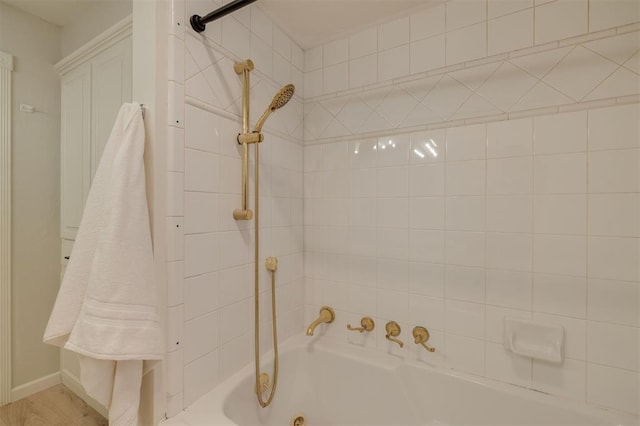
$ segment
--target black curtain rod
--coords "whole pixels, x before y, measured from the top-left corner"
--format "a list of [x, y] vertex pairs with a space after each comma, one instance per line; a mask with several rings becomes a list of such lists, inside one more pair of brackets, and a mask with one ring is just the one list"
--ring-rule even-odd
[[199, 33], [205, 31], [206, 24], [227, 15], [258, 0], [235, 0], [219, 8], [203, 17], [196, 15], [191, 16], [190, 21], [192, 28]]

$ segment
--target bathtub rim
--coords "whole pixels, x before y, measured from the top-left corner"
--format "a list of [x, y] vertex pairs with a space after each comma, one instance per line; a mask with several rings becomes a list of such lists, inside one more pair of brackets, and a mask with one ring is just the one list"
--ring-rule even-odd
[[[527, 400], [575, 412], [584, 415], [591, 416], [608, 424], [622, 426], [639, 426], [640, 416], [578, 401], [559, 395], [554, 395], [485, 377], [478, 376], [460, 371], [436, 366], [410, 358], [408, 353], [403, 356], [361, 346], [356, 344], [328, 339], [322, 334], [310, 337], [300, 333], [289, 338], [280, 344], [280, 356], [299, 350], [315, 350], [354, 360], [392, 371], [403, 365], [428, 371], [433, 374], [440, 374], [517, 396]], [[234, 421], [225, 415], [224, 406], [228, 398], [241, 382], [254, 375], [254, 363], [252, 361], [224, 380], [177, 415], [167, 420], [167, 425], [197, 425], [204, 421], [208, 424], [216, 424], [235, 425]], [[261, 367], [270, 372], [273, 358], [273, 349], [262, 355], [265, 361]], [[281, 387], [278, 392], [283, 392]]]

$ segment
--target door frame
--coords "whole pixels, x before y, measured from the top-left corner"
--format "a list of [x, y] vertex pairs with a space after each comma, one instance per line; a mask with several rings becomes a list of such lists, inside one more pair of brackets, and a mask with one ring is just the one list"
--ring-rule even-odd
[[0, 406], [11, 402], [12, 377], [11, 372], [11, 267], [11, 135], [11, 93], [13, 62], [13, 56], [0, 50], [0, 112], [0, 163]]

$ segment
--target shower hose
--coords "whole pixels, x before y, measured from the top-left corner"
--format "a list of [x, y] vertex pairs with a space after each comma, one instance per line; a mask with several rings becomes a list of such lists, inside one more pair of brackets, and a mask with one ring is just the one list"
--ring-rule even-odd
[[259, 158], [259, 144], [255, 142], [255, 178], [255, 189], [254, 193], [255, 199], [255, 221], [254, 274], [254, 289], [255, 311], [254, 335], [255, 343], [255, 376], [256, 386], [255, 388], [258, 401], [261, 407], [266, 408], [272, 401], [276, 390], [278, 378], [278, 348], [277, 333], [276, 310], [275, 275], [275, 271], [277, 267], [277, 262], [271, 264], [267, 260], [267, 267], [271, 274], [271, 296], [272, 318], [272, 324], [274, 355], [273, 384], [268, 387], [269, 395], [266, 401], [263, 398], [263, 388], [260, 378], [260, 331], [259, 324], [260, 320], [259, 311], [259, 269], [258, 265], [259, 257]]

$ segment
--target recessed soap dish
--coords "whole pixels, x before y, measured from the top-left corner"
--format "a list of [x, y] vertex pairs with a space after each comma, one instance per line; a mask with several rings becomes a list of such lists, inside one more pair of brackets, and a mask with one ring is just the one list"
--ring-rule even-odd
[[514, 318], [504, 317], [504, 348], [516, 354], [546, 361], [557, 363], [561, 363], [563, 359], [564, 330], [562, 326], [542, 323]]

